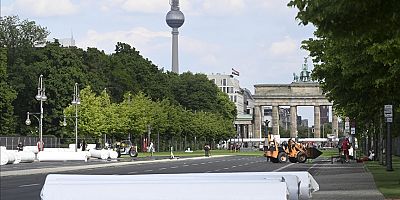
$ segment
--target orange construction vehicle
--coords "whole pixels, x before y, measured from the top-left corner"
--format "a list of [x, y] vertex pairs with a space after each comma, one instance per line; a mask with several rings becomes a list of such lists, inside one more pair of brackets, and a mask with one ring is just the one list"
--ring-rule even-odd
[[264, 156], [270, 159], [272, 162], [277, 163], [279, 162], [282, 163], [289, 161], [295, 163], [297, 162], [302, 163], [306, 162], [307, 159], [314, 159], [318, 157], [323, 153], [317, 149], [313, 147], [305, 147], [302, 143], [298, 143], [291, 139], [290, 138], [288, 142], [283, 142], [280, 146], [279, 144], [275, 139], [271, 140], [270, 136], [268, 136], [268, 143], [269, 145], [264, 152]]

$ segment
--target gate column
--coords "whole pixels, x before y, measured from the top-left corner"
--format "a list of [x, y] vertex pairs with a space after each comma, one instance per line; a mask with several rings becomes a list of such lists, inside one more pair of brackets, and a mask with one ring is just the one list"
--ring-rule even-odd
[[277, 105], [273, 105], [272, 108], [272, 133], [273, 135], [277, 135], [281, 134], [279, 132], [279, 106]]
[[318, 105], [314, 106], [314, 138], [320, 138], [320, 107], [321, 106]]
[[290, 106], [290, 116], [291, 120], [290, 135], [291, 138], [296, 138], [297, 136], [297, 106]]

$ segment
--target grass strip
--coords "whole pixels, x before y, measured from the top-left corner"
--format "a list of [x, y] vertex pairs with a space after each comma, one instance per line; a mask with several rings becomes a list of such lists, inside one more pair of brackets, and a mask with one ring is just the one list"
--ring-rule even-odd
[[400, 157], [398, 156], [393, 156], [392, 159], [392, 163], [393, 171], [386, 171], [386, 166], [380, 165], [378, 161], [369, 161], [364, 163], [367, 168], [372, 174], [374, 178], [376, 184], [379, 190], [385, 197], [386, 198], [399, 199], [400, 197]]

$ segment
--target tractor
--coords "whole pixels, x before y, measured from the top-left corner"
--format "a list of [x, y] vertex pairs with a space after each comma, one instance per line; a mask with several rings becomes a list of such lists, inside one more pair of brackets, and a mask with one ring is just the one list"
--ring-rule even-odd
[[269, 146], [264, 152], [264, 156], [270, 159], [272, 162], [277, 163], [283, 163], [288, 161], [286, 160], [288, 160], [293, 163], [299, 162], [300, 163], [305, 163], [307, 159], [314, 159], [318, 157], [323, 153], [317, 149], [313, 147], [309, 148], [305, 147], [303, 144], [295, 142], [295, 141], [291, 139], [290, 138], [288, 142], [283, 142], [281, 146], [275, 139], [271, 141], [269, 137]]

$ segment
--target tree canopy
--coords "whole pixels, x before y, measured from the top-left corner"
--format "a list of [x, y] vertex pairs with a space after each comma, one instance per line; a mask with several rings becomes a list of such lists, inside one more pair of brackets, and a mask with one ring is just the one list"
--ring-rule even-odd
[[[211, 139], [220, 138], [227, 138], [233, 134], [233, 119], [236, 114], [236, 106], [203, 74], [195, 74], [188, 72], [180, 75], [169, 72], [165, 72], [149, 60], [144, 58], [134, 47], [124, 43], [117, 43], [115, 52], [107, 55], [104, 51], [93, 48], [85, 50], [75, 47], [62, 47], [57, 41], [44, 43], [48, 33], [46, 29], [29, 20], [20, 21], [17, 16], [1, 17], [0, 28], [0, 44], [4, 47], [1, 52], [0, 71], [1, 80], [0, 91], [2, 98], [1, 106], [2, 114], [0, 120], [7, 120], [3, 127], [9, 127], [0, 134], [25, 134], [35, 133], [34, 126], [29, 127], [25, 126], [26, 112], [39, 112], [39, 103], [35, 99], [39, 74], [43, 74], [46, 93], [48, 99], [44, 104], [44, 134], [66, 137], [72, 137], [73, 125], [74, 107], [71, 103], [75, 83], [79, 84], [81, 103], [78, 107], [79, 117], [79, 134], [86, 137], [100, 137], [104, 133], [110, 134], [114, 137], [122, 137], [129, 133], [139, 137], [145, 134], [149, 126], [166, 138], [194, 135], [207, 137]], [[65, 129], [59, 125], [64, 116], [72, 117]]]

